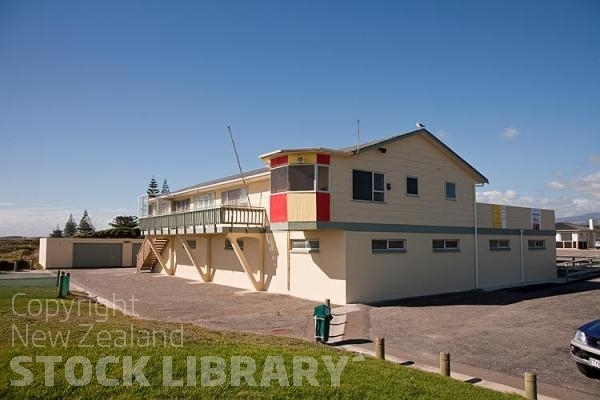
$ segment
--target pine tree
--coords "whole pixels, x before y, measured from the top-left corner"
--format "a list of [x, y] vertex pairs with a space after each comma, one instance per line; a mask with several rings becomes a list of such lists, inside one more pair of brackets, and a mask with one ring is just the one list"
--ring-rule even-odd
[[59, 229], [59, 228], [58, 224], [55, 229], [49, 235], [49, 237], [54, 238], [62, 238], [63, 236], [63, 231]]
[[111, 232], [112, 237], [135, 238], [140, 237], [140, 231], [139, 226], [138, 217], [134, 216], [117, 216], [108, 224], [112, 227]]
[[74, 219], [72, 214], [71, 213], [68, 220], [65, 224], [64, 228], [63, 233], [65, 237], [72, 237], [76, 235], [77, 231], [77, 225]]
[[152, 198], [153, 197], [155, 197], [159, 195], [158, 184], [154, 176], [152, 178], [149, 184], [147, 191], [148, 196]]
[[88, 237], [92, 235], [95, 231], [95, 229], [90, 218], [86, 208], [77, 228], [77, 236], [84, 237]]
[[168, 183], [167, 184], [167, 179], [164, 179], [161, 192], [160, 195], [165, 195], [170, 193], [170, 189]]

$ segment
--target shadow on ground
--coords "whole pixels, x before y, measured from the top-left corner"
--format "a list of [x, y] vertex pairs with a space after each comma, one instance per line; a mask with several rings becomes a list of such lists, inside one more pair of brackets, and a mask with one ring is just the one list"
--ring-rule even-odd
[[416, 307], [423, 307], [457, 305], [507, 305], [529, 300], [563, 295], [568, 294], [600, 290], [600, 281], [577, 281], [573, 282], [556, 284], [544, 284], [498, 290], [489, 292], [481, 290], [404, 299], [377, 302], [367, 304], [374, 307], [389, 307], [393, 306]]

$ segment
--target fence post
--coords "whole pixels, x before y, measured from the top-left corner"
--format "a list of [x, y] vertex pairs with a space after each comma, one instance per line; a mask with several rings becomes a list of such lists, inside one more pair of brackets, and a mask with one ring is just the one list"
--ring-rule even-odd
[[375, 342], [376, 346], [375, 352], [376, 358], [381, 359], [385, 359], [385, 339], [383, 338], [377, 337]]
[[440, 374], [447, 377], [450, 377], [450, 353], [440, 352]]
[[58, 270], [57, 273], [56, 287], [59, 287], [60, 280], [61, 270]]
[[16, 272], [18, 268], [18, 261], [14, 261], [13, 267], [13, 271]]
[[525, 386], [525, 398], [529, 400], [537, 400], [537, 378], [536, 374], [528, 372], [525, 372], [524, 376]]

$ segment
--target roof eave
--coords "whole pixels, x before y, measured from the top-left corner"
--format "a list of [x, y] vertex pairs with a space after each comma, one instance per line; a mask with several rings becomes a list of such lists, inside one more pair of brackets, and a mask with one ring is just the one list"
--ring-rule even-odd
[[309, 148], [301, 148], [281, 149], [275, 150], [261, 155], [258, 157], [264, 161], [269, 160], [274, 157], [278, 155], [282, 155], [292, 153], [318, 152], [334, 155], [346, 156], [347, 157], [352, 155], [352, 152], [321, 147], [311, 147]]

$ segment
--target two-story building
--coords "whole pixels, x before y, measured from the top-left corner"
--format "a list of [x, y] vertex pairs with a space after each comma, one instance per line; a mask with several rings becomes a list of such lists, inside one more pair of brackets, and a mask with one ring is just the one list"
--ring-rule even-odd
[[261, 155], [265, 168], [192, 186], [167, 195], [149, 199], [145, 195], [140, 198], [140, 225], [146, 239], [138, 257], [138, 271], [151, 271], [237, 287], [281, 293], [316, 300], [330, 299], [339, 304], [365, 302], [549, 281], [556, 279], [554, 211], [476, 203], [476, 187], [488, 182], [484, 176], [424, 128], [387, 139], [340, 150], [324, 148], [281, 149]]

